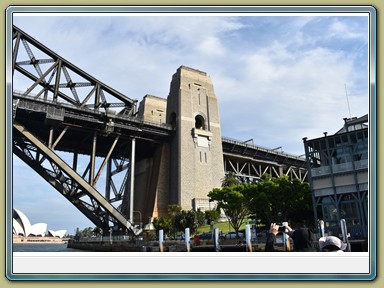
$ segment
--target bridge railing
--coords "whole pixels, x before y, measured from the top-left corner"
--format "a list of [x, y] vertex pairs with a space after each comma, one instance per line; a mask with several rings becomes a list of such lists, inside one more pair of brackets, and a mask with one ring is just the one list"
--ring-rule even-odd
[[262, 151], [268, 153], [282, 156], [291, 158], [292, 159], [300, 160], [301, 161], [305, 161], [306, 159], [305, 157], [301, 156], [299, 156], [283, 152], [281, 152], [264, 147], [257, 145], [245, 143], [235, 139], [227, 137], [222, 136], [222, 141], [225, 142], [240, 146], [246, 147], [250, 147], [256, 150]]

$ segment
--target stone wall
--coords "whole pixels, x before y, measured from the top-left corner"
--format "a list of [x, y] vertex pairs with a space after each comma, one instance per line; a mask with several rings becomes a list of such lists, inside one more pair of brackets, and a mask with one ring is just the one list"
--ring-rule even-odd
[[166, 112], [167, 100], [163, 98], [157, 96], [149, 95], [145, 95], [142, 101], [140, 102], [138, 110], [138, 117], [143, 118], [144, 121], [152, 122], [154, 123], [161, 124], [166, 123]]

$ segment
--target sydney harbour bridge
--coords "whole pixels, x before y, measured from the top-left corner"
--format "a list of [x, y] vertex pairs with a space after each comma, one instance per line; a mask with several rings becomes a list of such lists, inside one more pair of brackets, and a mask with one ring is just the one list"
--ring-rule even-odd
[[[179, 198], [165, 191], [171, 189], [171, 184], [162, 184], [164, 189], [158, 191], [158, 183], [174, 181], [167, 179], [176, 173], [168, 171], [173, 164], [166, 164], [169, 155], [179, 155], [178, 165], [189, 165], [189, 160], [184, 160], [179, 154], [172, 152], [172, 142], [175, 137], [183, 137], [171, 115], [162, 123], [148, 120], [138, 109], [138, 101], [128, 97], [101, 82], [58, 55], [21, 30], [13, 26], [13, 47], [12, 70], [13, 75], [12, 152], [43, 178], [98, 227], [107, 232], [110, 226], [117, 227], [122, 231], [128, 231], [138, 234], [142, 231], [134, 222], [133, 212], [140, 211], [146, 217], [153, 217], [161, 214], [167, 204], [177, 204], [184, 191], [179, 191]], [[220, 135], [220, 154], [213, 154], [209, 161], [218, 162], [224, 173], [231, 171], [238, 177], [246, 181], [255, 181], [266, 173], [276, 177], [284, 175], [306, 181], [307, 175], [305, 158], [284, 153], [278, 150], [261, 147], [247, 141], [242, 141], [224, 137]], [[188, 133], [192, 143], [200, 149], [200, 162], [202, 156], [201, 151], [211, 151], [212, 131], [209, 122], [213, 114], [209, 112], [196, 117], [193, 137]], [[140, 174], [143, 168], [147, 185], [143, 189], [142, 178], [136, 176]], [[136, 198], [144, 198], [137, 207]], [[195, 83], [196, 88], [203, 84]]]

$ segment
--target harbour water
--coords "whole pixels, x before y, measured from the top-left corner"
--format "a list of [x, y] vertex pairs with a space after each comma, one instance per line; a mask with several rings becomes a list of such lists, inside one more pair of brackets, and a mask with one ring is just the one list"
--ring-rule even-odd
[[13, 246], [13, 252], [88, 252], [86, 251], [77, 249], [67, 248], [67, 244], [65, 243], [56, 244], [44, 243], [35, 243], [31, 244], [27, 243], [23, 244], [14, 243]]

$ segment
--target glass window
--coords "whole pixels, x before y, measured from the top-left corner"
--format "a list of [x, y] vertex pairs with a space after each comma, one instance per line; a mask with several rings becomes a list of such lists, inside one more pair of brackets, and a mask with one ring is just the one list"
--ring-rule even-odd
[[331, 197], [324, 197], [322, 201], [324, 222], [325, 221], [337, 221], [337, 210], [336, 206], [333, 201]]
[[342, 202], [340, 205], [340, 216], [345, 219], [354, 218], [358, 219], [358, 213], [357, 206], [355, 202]]

